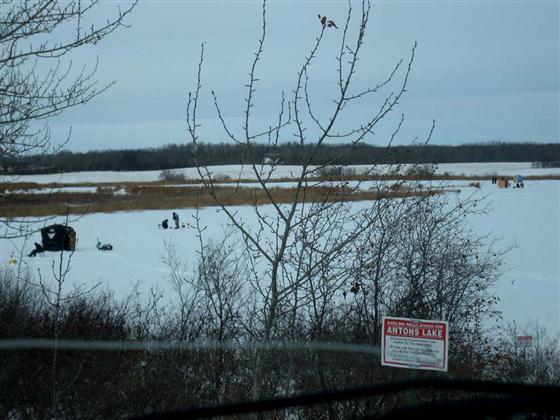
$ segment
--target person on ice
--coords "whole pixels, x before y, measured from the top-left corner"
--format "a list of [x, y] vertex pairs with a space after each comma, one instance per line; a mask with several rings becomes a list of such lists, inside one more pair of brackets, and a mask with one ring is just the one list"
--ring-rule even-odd
[[104, 243], [102, 244], [99, 240], [99, 238], [97, 238], [97, 240], [96, 249], [102, 251], [109, 251], [113, 250], [113, 246], [112, 245], [108, 243]]
[[172, 216], [175, 224], [175, 229], [179, 229], [179, 215], [177, 213], [173, 212]]
[[42, 245], [36, 242], [33, 244], [35, 245], [35, 249], [30, 252], [29, 257], [34, 257], [39, 253], [43, 254], [44, 252]]
[[168, 219], [166, 219], [162, 221], [161, 226], [164, 229], [168, 229]]

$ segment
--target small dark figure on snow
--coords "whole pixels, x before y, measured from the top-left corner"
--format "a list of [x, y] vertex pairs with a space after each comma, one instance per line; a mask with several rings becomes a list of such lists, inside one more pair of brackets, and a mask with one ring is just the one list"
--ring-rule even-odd
[[162, 221], [161, 226], [164, 229], [168, 229], [169, 225], [168, 227], [168, 219], [166, 219]]
[[43, 254], [44, 252], [42, 245], [36, 242], [33, 244], [35, 245], [35, 249], [29, 254], [29, 257], [35, 257], [38, 253]]
[[101, 251], [109, 251], [113, 250], [113, 246], [111, 244], [107, 243], [102, 244], [99, 240], [99, 238], [97, 238], [97, 241], [96, 248]]
[[177, 213], [173, 212], [172, 217], [174, 221], [175, 225], [175, 229], [179, 229], [179, 215]]

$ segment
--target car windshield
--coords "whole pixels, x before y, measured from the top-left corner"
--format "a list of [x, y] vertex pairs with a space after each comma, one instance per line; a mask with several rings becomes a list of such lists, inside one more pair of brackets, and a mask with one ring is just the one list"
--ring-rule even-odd
[[1, 418], [124, 418], [173, 414], [186, 417], [347, 418], [418, 415], [523, 416], [560, 415], [553, 399], [560, 387], [560, 256], [559, 2], [524, 2], [248, 1], [158, 1], [8, 0], [0, 3], [0, 414]]

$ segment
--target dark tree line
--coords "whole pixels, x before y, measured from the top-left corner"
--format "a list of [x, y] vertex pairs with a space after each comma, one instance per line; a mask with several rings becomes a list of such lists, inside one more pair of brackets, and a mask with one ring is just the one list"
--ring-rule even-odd
[[[362, 164], [435, 163], [482, 162], [560, 162], [560, 143], [491, 143], [489, 144], [465, 144], [456, 146], [436, 145], [418, 145], [383, 147], [361, 144], [349, 148], [348, 144], [326, 145], [316, 152], [312, 160], [314, 164]], [[170, 169], [195, 166], [192, 144], [177, 145], [173, 144], [158, 148], [111, 150], [80, 152], [61, 151], [55, 154], [36, 155], [18, 159], [5, 157], [0, 157], [0, 170], [5, 173], [37, 173], [109, 170], [118, 171]], [[249, 163], [261, 163], [266, 154], [277, 153], [282, 160], [282, 164], [297, 165], [311, 154], [312, 146], [307, 146], [302, 150], [299, 143], [280, 143], [273, 150], [266, 145], [253, 145], [249, 149], [245, 145], [218, 143], [220, 144], [200, 143], [197, 152], [199, 164], [212, 165], [219, 165]]]

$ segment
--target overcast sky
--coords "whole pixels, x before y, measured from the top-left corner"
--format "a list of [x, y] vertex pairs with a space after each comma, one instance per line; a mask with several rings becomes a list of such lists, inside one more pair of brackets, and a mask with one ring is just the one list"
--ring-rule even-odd
[[[354, 85], [356, 90], [379, 83], [401, 58], [408, 60], [412, 44], [419, 42], [407, 93], [396, 112], [376, 129], [374, 135], [367, 138], [367, 143], [385, 145], [402, 112], [407, 118], [397, 144], [410, 143], [416, 136], [425, 137], [434, 118], [437, 124], [431, 143], [442, 144], [497, 140], [559, 141], [559, 1], [373, 1], [373, 9]], [[210, 142], [227, 141], [208, 96], [212, 88], [219, 97], [226, 119], [238, 133], [241, 129], [245, 91], [252, 55], [256, 48], [261, 25], [261, 3], [256, 1], [203, 2], [183, 1], [141, 1], [127, 21], [131, 28], [120, 30], [96, 45], [79, 50], [71, 56], [74, 64], [100, 62], [97, 77], [101, 84], [116, 80], [116, 85], [88, 104], [67, 112], [51, 121], [54, 139], [63, 138], [72, 126], [72, 136], [67, 148], [73, 150], [150, 147], [187, 141], [185, 115], [188, 90], [194, 89], [201, 42], [205, 42], [202, 98], [199, 112], [202, 140]], [[289, 96], [293, 89], [297, 71], [321, 29], [317, 14], [324, 14], [343, 26], [347, 7], [346, 1], [271, 1], [267, 7], [268, 24], [263, 59], [257, 69], [258, 81], [253, 125], [256, 129], [274, 124], [282, 89]], [[332, 110], [332, 99], [336, 89], [336, 57], [342, 33], [341, 29], [328, 31], [310, 75], [312, 102], [320, 115], [325, 116]], [[376, 110], [386, 94], [396, 89], [402, 73], [398, 73], [393, 86], [347, 110], [341, 121], [341, 128], [357, 126]], [[113, 15], [117, 3], [107, 0], [96, 11], [96, 18]], [[281, 141], [293, 140], [290, 129], [281, 134]], [[356, 12], [360, 4], [353, 2]]]

